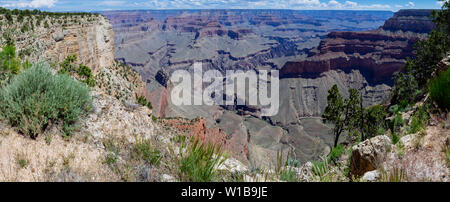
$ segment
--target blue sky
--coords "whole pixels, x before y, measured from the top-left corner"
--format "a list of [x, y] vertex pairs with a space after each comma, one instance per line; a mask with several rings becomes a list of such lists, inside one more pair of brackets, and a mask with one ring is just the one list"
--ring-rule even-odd
[[226, 9], [300, 9], [334, 9], [357, 10], [389, 10], [396, 11], [400, 9], [413, 8], [419, 9], [424, 8], [440, 8], [440, 3], [436, 0], [0, 0], [0, 7], [12, 8], [29, 9], [37, 8], [42, 10], [59, 11], [91, 11], [112, 10], [135, 9]]

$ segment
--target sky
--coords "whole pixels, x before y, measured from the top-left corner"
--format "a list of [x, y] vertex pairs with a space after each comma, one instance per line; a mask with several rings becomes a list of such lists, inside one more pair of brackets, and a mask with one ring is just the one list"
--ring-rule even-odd
[[285, 9], [308, 10], [336, 10], [385, 10], [396, 11], [400, 9], [439, 9], [443, 3], [436, 0], [0, 0], [0, 7], [26, 9], [36, 9], [54, 11], [94, 11], [117, 10], [154, 9]]

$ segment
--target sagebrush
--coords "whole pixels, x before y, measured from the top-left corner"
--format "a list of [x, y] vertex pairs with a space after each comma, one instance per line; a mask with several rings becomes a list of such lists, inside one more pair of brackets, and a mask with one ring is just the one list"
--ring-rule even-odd
[[57, 75], [53, 74], [48, 64], [44, 63], [37, 63], [27, 70], [16, 76], [10, 83], [0, 90], [0, 117], [8, 121], [10, 125], [16, 127], [20, 132], [33, 138], [44, 131], [50, 124], [62, 124], [65, 135], [70, 135], [73, 131], [73, 126], [80, 116], [91, 108], [91, 100], [89, 90], [85, 85], [78, 82], [66, 75]]

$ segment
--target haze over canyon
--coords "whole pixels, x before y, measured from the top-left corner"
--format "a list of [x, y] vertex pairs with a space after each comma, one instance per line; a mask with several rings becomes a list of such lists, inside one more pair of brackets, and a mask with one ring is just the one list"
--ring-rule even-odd
[[[388, 11], [310, 11], [276, 10], [142, 10], [138, 11], [108, 11], [103, 13], [112, 23], [115, 36], [115, 58], [131, 66], [143, 77], [147, 87], [146, 97], [153, 103], [155, 113], [162, 117], [204, 118], [208, 128], [217, 128], [224, 134], [234, 156], [247, 164], [257, 166], [269, 166], [276, 158], [277, 151], [281, 151], [304, 163], [329, 153], [333, 138], [330, 133], [330, 128], [322, 123], [320, 117], [327, 103], [326, 96], [332, 85], [336, 84], [345, 97], [349, 88], [356, 88], [362, 92], [365, 106], [379, 104], [388, 98], [392, 82], [392, 74], [400, 69], [406, 62], [406, 58], [413, 56], [413, 45], [419, 39], [424, 37], [434, 26], [430, 19], [431, 10], [401, 10], [395, 13]], [[224, 73], [228, 70], [252, 70], [273, 69], [280, 70], [280, 106], [278, 115], [270, 117], [261, 117], [258, 106], [176, 106], [171, 103], [170, 91], [173, 86], [169, 81], [170, 74], [177, 69], [192, 71], [193, 62], [202, 62], [204, 71], [210, 69], [218, 70]]]

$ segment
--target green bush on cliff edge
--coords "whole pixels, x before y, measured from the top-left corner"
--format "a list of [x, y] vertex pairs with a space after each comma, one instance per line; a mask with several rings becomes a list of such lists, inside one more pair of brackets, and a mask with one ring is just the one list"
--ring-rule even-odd
[[442, 110], [446, 111], [450, 110], [450, 95], [449, 91], [450, 87], [450, 68], [449, 68], [432, 81], [430, 87], [430, 96], [438, 105]]
[[20, 132], [33, 138], [44, 131], [51, 124], [62, 124], [65, 135], [70, 135], [73, 130], [73, 124], [77, 121], [79, 116], [87, 111], [90, 107], [90, 97], [89, 90], [85, 85], [78, 82], [66, 75], [57, 75], [53, 74], [48, 64], [42, 63], [38, 63], [29, 69], [16, 76], [11, 82], [0, 90], [0, 118], [8, 121], [10, 125], [16, 127]]

